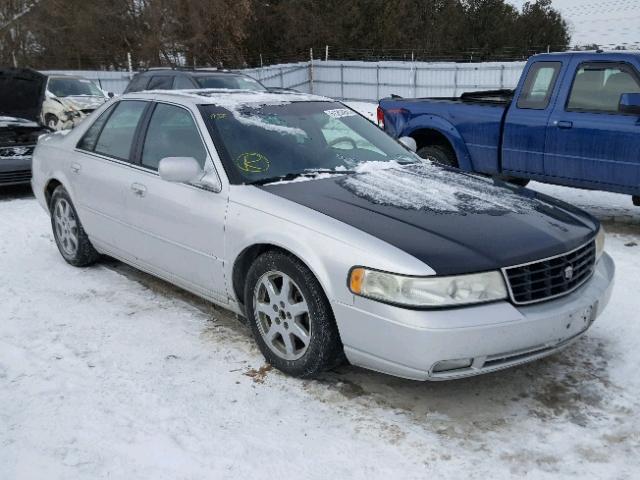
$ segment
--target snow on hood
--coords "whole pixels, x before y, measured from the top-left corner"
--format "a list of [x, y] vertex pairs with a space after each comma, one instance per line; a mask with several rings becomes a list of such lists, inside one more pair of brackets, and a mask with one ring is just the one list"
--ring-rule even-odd
[[523, 196], [508, 188], [495, 185], [492, 180], [466, 174], [461, 174], [428, 162], [421, 162], [406, 166], [390, 165], [385, 168], [372, 168], [366, 165], [367, 173], [349, 176], [340, 179], [341, 185], [353, 193], [377, 204], [387, 205], [416, 210], [422, 209], [440, 213], [506, 212], [523, 213], [532, 213], [537, 205], [536, 201]]
[[13, 127], [26, 127], [35, 128], [39, 127], [39, 124], [30, 120], [20, 118], [5, 116], [0, 116], [0, 128]]

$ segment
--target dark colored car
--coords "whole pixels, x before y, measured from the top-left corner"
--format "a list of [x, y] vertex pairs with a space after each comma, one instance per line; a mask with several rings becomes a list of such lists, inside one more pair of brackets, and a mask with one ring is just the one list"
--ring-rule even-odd
[[33, 151], [40, 135], [50, 133], [49, 129], [40, 124], [40, 115], [46, 84], [46, 76], [29, 69], [1, 69], [0, 74], [0, 185], [28, 184], [31, 178], [31, 164]]
[[152, 69], [136, 74], [131, 81], [124, 93], [154, 90], [215, 89], [248, 90], [259, 91], [264, 91], [268, 89], [258, 81], [244, 74], [220, 70], [176, 69], [162, 68]]

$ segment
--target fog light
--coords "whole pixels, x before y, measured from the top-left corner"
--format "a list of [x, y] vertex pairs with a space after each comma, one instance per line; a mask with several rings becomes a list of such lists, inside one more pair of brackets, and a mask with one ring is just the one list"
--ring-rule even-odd
[[435, 373], [444, 372], [454, 370], [462, 369], [471, 367], [474, 359], [466, 358], [467, 359], [462, 359], [448, 360], [439, 362], [433, 367], [432, 371]]

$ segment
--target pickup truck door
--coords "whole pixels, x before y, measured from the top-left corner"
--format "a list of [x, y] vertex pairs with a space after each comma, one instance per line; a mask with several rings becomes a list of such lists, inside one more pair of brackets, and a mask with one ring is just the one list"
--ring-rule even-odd
[[558, 61], [537, 61], [530, 64], [528, 69], [523, 73], [524, 81], [519, 87], [513, 102], [507, 112], [504, 123], [502, 146], [502, 172], [516, 176], [525, 176], [529, 174], [544, 174], [544, 156], [547, 126], [557, 95], [559, 80], [562, 69], [562, 63]]
[[575, 74], [572, 82], [566, 81], [560, 96], [567, 101], [558, 101], [549, 121], [544, 162], [546, 175], [558, 178], [569, 179], [577, 186], [614, 187], [619, 191], [632, 193], [640, 187], [640, 122], [638, 116], [622, 114], [619, 110], [620, 97], [623, 93], [640, 93], [640, 76], [633, 66], [624, 62], [576, 62], [573, 67]]

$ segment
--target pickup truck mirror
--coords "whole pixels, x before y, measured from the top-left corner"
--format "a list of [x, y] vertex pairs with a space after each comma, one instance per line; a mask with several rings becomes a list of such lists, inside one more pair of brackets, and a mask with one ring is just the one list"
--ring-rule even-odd
[[622, 113], [634, 115], [640, 115], [640, 93], [628, 93], [621, 95], [621, 97], [618, 110]]
[[159, 174], [162, 179], [169, 182], [182, 183], [197, 181], [204, 175], [204, 173], [196, 159], [191, 157], [168, 157], [161, 160], [158, 167]]
[[411, 137], [406, 136], [399, 138], [399, 142], [409, 149], [410, 150], [415, 153], [417, 150], [417, 144], [415, 140]]

